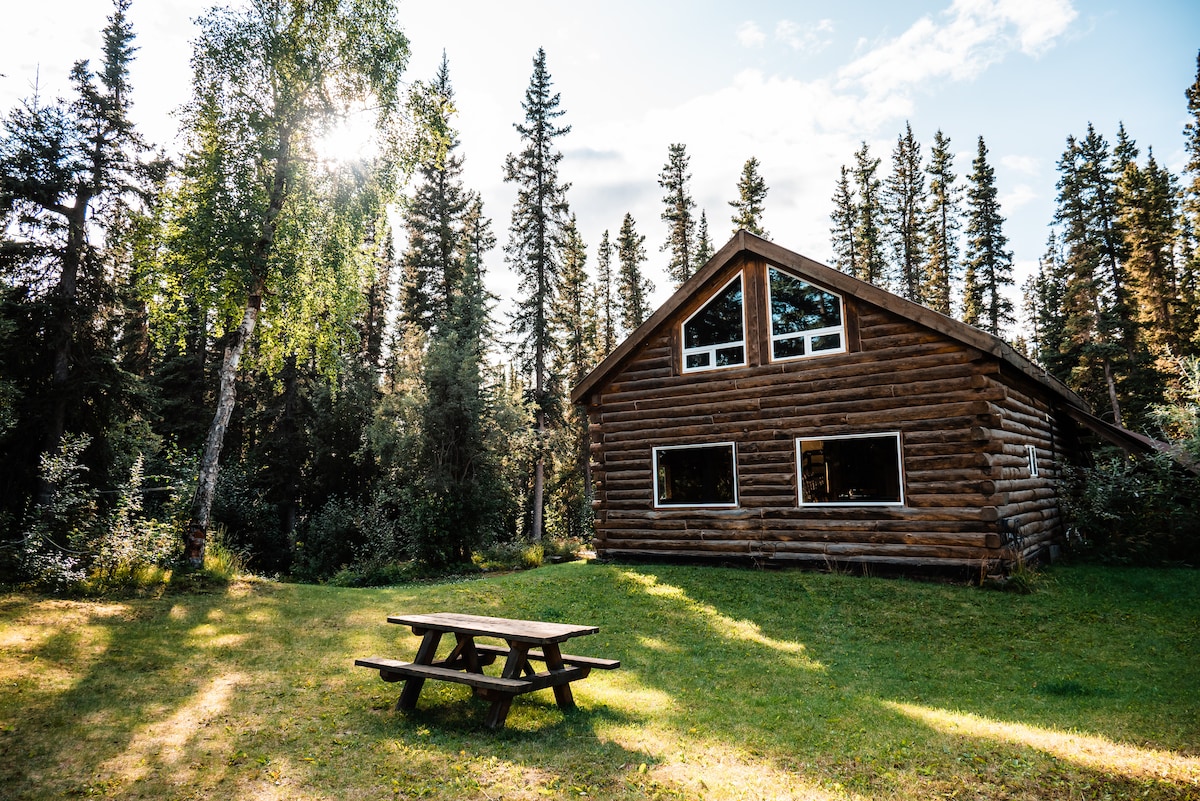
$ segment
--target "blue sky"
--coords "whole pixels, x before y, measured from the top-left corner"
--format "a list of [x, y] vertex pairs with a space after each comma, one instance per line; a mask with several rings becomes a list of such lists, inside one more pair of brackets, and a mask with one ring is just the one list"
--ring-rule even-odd
[[[521, 147], [514, 128], [537, 48], [542, 47], [572, 133], [562, 139], [562, 176], [573, 184], [569, 199], [591, 253], [606, 229], [615, 234], [626, 212], [632, 213], [648, 247], [647, 275], [659, 285], [655, 300], [666, 299], [661, 191], [656, 181], [671, 142], [683, 142], [691, 155], [692, 189], [718, 248], [731, 232], [729, 205], [744, 161], [754, 155], [769, 187], [763, 224], [777, 243], [822, 261], [829, 260], [829, 211], [838, 170], [865, 140], [887, 172], [895, 139], [909, 121], [926, 154], [939, 127], [952, 139], [958, 175], [967, 176], [980, 134], [988, 145], [1019, 278], [1028, 274], [1043, 251], [1054, 203], [1057, 162], [1069, 134], [1082, 135], [1090, 121], [1111, 143], [1121, 120], [1138, 145], [1178, 172], [1184, 161], [1182, 129], [1187, 119], [1184, 90], [1195, 78], [1200, 35], [1200, 3], [1162, 0], [944, 0], [940, 2], [655, 2], [647, 0], [571, 3], [537, 0], [410, 2], [400, 2], [400, 18], [413, 44], [409, 78], [431, 78], [445, 49], [460, 111], [459, 124], [468, 185], [481, 192], [501, 243], [506, 242], [513, 189], [501, 181], [503, 158]], [[43, 95], [61, 91], [72, 60], [98, 56], [99, 31], [112, 7], [103, 0], [42, 0], [8, 9], [0, 38], [0, 109], [29, 94], [39, 69]], [[212, 3], [197, 0], [134, 0], [131, 15], [141, 49], [133, 74], [137, 117], [150, 138], [169, 147], [175, 128], [169, 111], [187, 99], [190, 20]], [[508, 297], [514, 284], [498, 247], [490, 263], [492, 290]]]

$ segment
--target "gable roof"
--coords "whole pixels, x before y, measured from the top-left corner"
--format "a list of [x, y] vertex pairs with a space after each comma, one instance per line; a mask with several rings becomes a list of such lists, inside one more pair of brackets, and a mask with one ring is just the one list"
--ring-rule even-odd
[[1083, 413], [1078, 419], [1112, 428], [1110, 424], [1093, 417], [1087, 404], [1063, 383], [1047, 373], [998, 337], [988, 333], [800, 255], [743, 230], [739, 230], [718, 252], [574, 388], [570, 396], [574, 403], [580, 403], [650, 337], [671, 319], [677, 310], [715, 275], [733, 261], [744, 255], [756, 256], [820, 285], [857, 298], [887, 310], [992, 356], [1045, 388], [1065, 405]]

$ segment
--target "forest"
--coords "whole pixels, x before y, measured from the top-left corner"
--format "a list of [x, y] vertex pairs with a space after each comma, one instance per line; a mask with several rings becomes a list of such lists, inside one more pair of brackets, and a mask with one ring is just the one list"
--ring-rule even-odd
[[[174, 158], [141, 136], [128, 113], [137, 94], [128, 77], [137, 48], [127, 0], [114, 0], [98, 62], [77, 61], [68, 98], [27, 97], [0, 121], [0, 581], [61, 591], [118, 584], [158, 565], [200, 565], [214, 548], [238, 554], [256, 572], [307, 581], [386, 582], [404, 563], [451, 570], [492, 549], [541, 555], [587, 543], [591, 525], [586, 417], [568, 401], [569, 390], [651, 313], [645, 236], [630, 213], [587, 254], [559, 169], [568, 124], [543, 51], [536, 52], [516, 127], [521, 143], [502, 167], [517, 196], [504, 232], [465, 181], [450, 66], [420, 80], [407, 74], [408, 43], [391, 0], [253, 0], [235, 9], [215, 7], [196, 22], [190, 94], [180, 116], [183, 152]], [[1188, 112], [1186, 170], [1175, 176], [1120, 127], [1111, 144], [1094, 128], [1064, 137], [1055, 218], [1039, 269], [1011, 302], [1012, 262], [984, 136], [964, 179], [947, 138], [938, 132], [926, 162], [910, 128], [897, 137], [888, 174], [864, 142], [833, 188], [830, 232], [836, 268], [1002, 337], [1081, 395], [1108, 421], [1175, 444], [1173, 454], [1135, 465], [1120, 455], [1079, 470], [1074, 512], [1090, 538], [1151, 560], [1193, 561], [1199, 548], [1178, 521], [1194, 519], [1195, 475], [1177, 466], [1200, 457], [1200, 57], [1196, 83], [1179, 92]], [[671, 143], [658, 179], [669, 279], [678, 287], [713, 254], [708, 215], [691, 198], [687, 144]], [[369, 161], [330, 162], [316, 154], [320, 137], [349, 109], [371, 109], [381, 146]], [[753, 157], [744, 164], [732, 209], [734, 226], [759, 234], [769, 186]], [[487, 264], [501, 256], [521, 281], [503, 320], [487, 282]], [[1170, 517], [1171, 543], [1148, 543], [1164, 526], [1142, 514], [1148, 507]]]

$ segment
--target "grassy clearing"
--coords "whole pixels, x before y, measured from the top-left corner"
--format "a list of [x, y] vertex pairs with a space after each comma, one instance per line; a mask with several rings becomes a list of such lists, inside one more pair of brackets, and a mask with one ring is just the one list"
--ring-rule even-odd
[[[387, 798], [821, 799], [972, 798], [1001, 799], [1200, 799], [1200, 573], [1065, 567], [1042, 575], [1032, 596], [955, 586], [796, 572], [767, 573], [706, 567], [571, 564], [469, 581], [371, 590], [240, 581], [217, 593], [107, 602], [78, 602], [0, 595], [0, 795], [17, 800], [73, 797], [374, 799]], [[621, 658], [624, 667], [574, 684], [579, 711], [562, 715], [548, 690], [516, 699], [503, 733], [482, 728], [486, 707], [461, 686], [428, 682], [415, 715], [392, 712], [400, 687], [351, 664], [355, 655], [413, 656], [418, 639], [383, 620], [388, 613], [441, 610], [598, 624], [602, 633], [571, 642], [571, 652]]]

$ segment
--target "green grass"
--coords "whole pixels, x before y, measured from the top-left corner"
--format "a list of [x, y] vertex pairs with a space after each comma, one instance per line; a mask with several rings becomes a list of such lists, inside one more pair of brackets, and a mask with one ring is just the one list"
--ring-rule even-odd
[[[1200, 799], [1200, 572], [1077, 567], [1052, 569], [1038, 578], [1030, 596], [892, 579], [699, 567], [570, 564], [476, 580], [371, 590], [244, 581], [215, 592], [107, 602], [0, 596], [0, 795], [6, 799], [109, 798], [493, 799], [911, 799]], [[597, 672], [573, 686], [579, 710], [560, 713], [549, 690], [517, 698], [501, 733], [482, 728], [486, 707], [461, 686], [429, 681], [413, 715], [392, 711], [400, 687], [351, 664], [357, 655], [413, 656], [418, 639], [384, 620], [388, 613], [442, 610], [598, 624], [601, 634], [572, 641], [571, 652], [622, 659], [621, 670]]]

